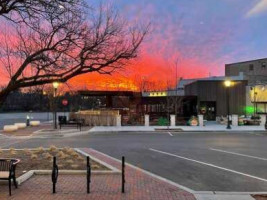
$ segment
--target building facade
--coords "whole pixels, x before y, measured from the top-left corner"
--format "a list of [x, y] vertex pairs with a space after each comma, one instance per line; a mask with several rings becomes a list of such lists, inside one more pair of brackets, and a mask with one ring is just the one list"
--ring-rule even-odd
[[217, 116], [226, 116], [227, 114], [226, 89], [224, 85], [224, 80], [231, 80], [233, 84], [229, 89], [230, 91], [230, 114], [247, 115], [267, 114], [267, 58], [264, 59], [260, 59], [229, 64], [225, 64], [225, 76], [221, 77], [212, 77], [197, 79], [194, 81], [189, 80], [189, 83], [184, 85], [184, 91], [185, 95], [194, 95], [197, 99], [197, 109], [199, 114], [204, 114], [204, 117], [208, 120], [215, 120]]
[[228, 64], [225, 65], [225, 76], [237, 76], [241, 73], [243, 74], [246, 80], [248, 80], [248, 85], [253, 85], [262, 84], [267, 82], [267, 58], [263, 58], [265, 59], [260, 59], [248, 61], [240, 62], [236, 63]]

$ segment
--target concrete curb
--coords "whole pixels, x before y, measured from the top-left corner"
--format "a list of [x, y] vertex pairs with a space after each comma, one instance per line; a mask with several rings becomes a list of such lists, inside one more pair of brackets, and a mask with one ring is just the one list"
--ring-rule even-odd
[[[92, 170], [92, 174], [96, 175], [115, 174], [121, 174], [121, 171], [114, 167], [100, 160], [89, 154], [84, 152], [81, 150], [77, 148], [74, 148], [75, 151], [85, 156], [90, 156], [91, 159], [95, 161], [109, 169], [110, 170]], [[19, 185], [26, 181], [34, 175], [51, 175], [52, 171], [53, 170], [30, 170], [16, 179], [18, 184]], [[86, 175], [86, 170], [59, 170], [59, 174], [64, 175]], [[14, 149], [17, 150], [23, 150], [21, 149]], [[49, 148], [43, 148], [46, 150]], [[9, 150], [7, 149], [2, 149], [5, 150]], [[35, 150], [33, 149], [28, 149], [31, 150]]]
[[216, 133], [223, 132], [264, 132], [266, 131], [264, 127], [260, 126], [256, 127], [233, 127], [233, 128], [228, 130], [228, 129], [221, 127], [214, 127], [216, 126], [210, 127], [199, 127], [193, 128], [189, 126], [166, 127], [166, 126], [161, 127], [159, 126], [152, 126], [148, 127], [142, 126], [135, 126], [129, 127], [131, 126], [111, 127], [97, 126], [92, 128], [87, 132], [90, 133], [102, 133], [106, 132], [110, 133], [115, 132], [163, 132], [167, 131], [176, 132], [212, 132]]
[[[17, 181], [18, 185], [19, 185], [31, 178], [34, 175], [51, 175], [52, 173], [52, 171], [50, 170], [31, 170], [29, 171], [17, 178]], [[86, 175], [87, 171], [85, 170], [59, 170], [59, 175]], [[117, 174], [120, 174], [120, 172], [104, 170], [103, 171], [97, 170], [92, 170], [92, 174], [97, 175]]]
[[74, 150], [81, 154], [85, 156], [88, 156], [97, 162], [101, 164], [109, 169], [114, 172], [118, 173], [122, 172], [121, 171], [105, 162], [101, 160], [100, 160], [97, 158], [83, 151], [78, 148], [74, 148]]

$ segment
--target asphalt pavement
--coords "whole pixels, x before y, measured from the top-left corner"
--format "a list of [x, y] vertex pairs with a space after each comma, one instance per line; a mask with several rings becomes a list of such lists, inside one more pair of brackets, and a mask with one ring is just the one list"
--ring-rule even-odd
[[74, 147], [90, 147], [119, 159], [124, 155], [127, 162], [193, 190], [198, 191], [249, 192], [267, 192], [267, 136], [266, 132], [222, 133], [203, 132], [199, 133], [170, 132], [166, 132], [128, 133], [127, 132], [113, 133], [91, 133], [87, 135], [65, 138], [40, 138], [15, 141], [9, 145], [0, 138], [0, 147], [31, 148], [40, 146], [47, 147], [52, 144], [61, 147], [67, 146]]

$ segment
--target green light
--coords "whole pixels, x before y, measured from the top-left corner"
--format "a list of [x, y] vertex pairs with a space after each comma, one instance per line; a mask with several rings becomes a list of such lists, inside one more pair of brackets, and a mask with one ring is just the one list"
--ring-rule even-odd
[[253, 114], [254, 112], [254, 107], [252, 106], [246, 106], [245, 108], [245, 112], [249, 114]]

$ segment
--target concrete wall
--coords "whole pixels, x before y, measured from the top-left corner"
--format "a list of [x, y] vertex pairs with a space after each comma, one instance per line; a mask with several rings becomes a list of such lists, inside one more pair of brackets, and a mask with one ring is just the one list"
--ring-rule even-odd
[[[263, 59], [249, 61], [236, 63], [230, 64], [226, 64], [225, 67], [225, 75], [228, 76], [238, 76], [240, 72], [243, 72], [245, 76], [245, 77], [249, 82], [249, 84], [255, 84], [255, 82], [267, 81], [267, 58]], [[249, 67], [253, 65], [253, 70], [251, 70], [251, 67]]]

